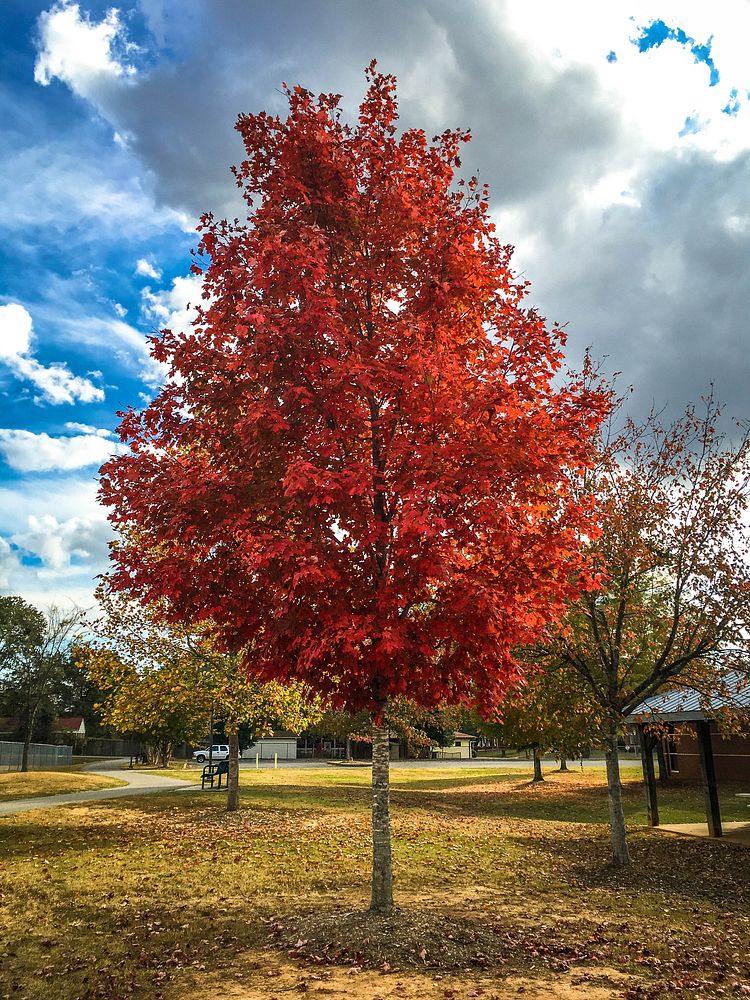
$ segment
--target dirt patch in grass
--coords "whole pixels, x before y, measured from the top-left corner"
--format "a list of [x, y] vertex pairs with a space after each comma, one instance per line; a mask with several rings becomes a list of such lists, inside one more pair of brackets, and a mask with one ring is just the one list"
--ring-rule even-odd
[[[495, 996], [510, 996], [509, 979], [528, 984], [542, 996], [576, 996], [582, 984], [590, 997], [597, 983], [604, 986], [604, 996], [616, 996], [633, 1000], [660, 1000], [667, 997], [704, 999], [747, 996], [750, 968], [735, 930], [702, 924], [703, 940], [694, 938], [687, 930], [649, 928], [648, 941], [638, 940], [629, 921], [607, 921], [597, 926], [596, 914], [591, 911], [576, 918], [558, 918], [553, 926], [541, 920], [538, 913], [514, 911], [512, 906], [487, 907], [486, 899], [482, 911], [467, 915], [454, 909], [440, 914], [431, 909], [399, 909], [385, 916], [362, 911], [317, 912], [269, 922], [270, 944], [307, 967], [345, 966], [350, 975], [373, 970], [398, 976], [432, 975], [433, 981], [462, 972], [461, 992], [438, 994], [448, 996], [482, 996], [477, 991], [466, 993], [466, 980], [483, 978], [495, 982]], [[717, 942], [729, 933], [726, 951]], [[549, 991], [549, 980], [554, 978], [557, 992]], [[561, 976], [568, 992], [561, 991]], [[497, 982], [505, 983], [497, 994]]]
[[595, 973], [557, 975], [553, 983], [532, 977], [475, 971], [468, 975], [388, 972], [366, 970], [356, 966], [323, 968], [302, 965], [286, 957], [259, 953], [248, 957], [231, 977], [210, 975], [195, 992], [181, 995], [180, 1000], [216, 1000], [217, 995], [226, 1000], [283, 1000], [291, 996], [313, 997], [317, 1000], [474, 1000], [597, 1000], [615, 1000], [622, 997], [622, 977], [614, 970], [601, 970]]
[[127, 782], [103, 776], [73, 770], [67, 771], [57, 770], [55, 771], [32, 771], [24, 773], [14, 772], [0, 774], [0, 802], [42, 796], [72, 793], [126, 785]]
[[319, 963], [339, 964], [386, 971], [418, 968], [442, 970], [503, 965], [507, 963], [516, 944], [493, 927], [424, 910], [399, 909], [388, 915], [376, 915], [362, 910], [315, 913], [272, 922], [270, 928], [272, 941], [292, 956]]

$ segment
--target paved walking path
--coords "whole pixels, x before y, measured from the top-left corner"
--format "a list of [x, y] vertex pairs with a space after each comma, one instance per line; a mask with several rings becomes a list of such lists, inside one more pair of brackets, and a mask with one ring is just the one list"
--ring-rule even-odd
[[119, 760], [109, 760], [87, 765], [83, 770], [127, 782], [127, 786], [72, 793], [43, 796], [0, 802], [0, 817], [17, 814], [32, 810], [91, 801], [97, 801], [177, 789], [194, 788], [195, 786], [185, 780], [168, 778], [135, 770], [122, 769], [122, 765], [127, 763], [127, 758]]

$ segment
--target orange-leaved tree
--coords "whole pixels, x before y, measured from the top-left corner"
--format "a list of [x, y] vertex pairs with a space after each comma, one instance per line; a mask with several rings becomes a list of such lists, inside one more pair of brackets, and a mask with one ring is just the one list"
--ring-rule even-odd
[[603, 717], [613, 864], [621, 868], [630, 864], [622, 800], [617, 746], [626, 720], [646, 698], [668, 688], [686, 688], [731, 700], [730, 687], [749, 678], [750, 628], [750, 529], [746, 518], [750, 493], [750, 430], [740, 426], [732, 439], [720, 430], [720, 410], [710, 395], [699, 409], [690, 404], [682, 417], [665, 425], [654, 412], [641, 422], [629, 421], [621, 432], [602, 442], [599, 461], [587, 478], [597, 494], [603, 531], [590, 544], [591, 559], [598, 571], [598, 589], [583, 592], [572, 605], [563, 628], [554, 631], [534, 652], [547, 671], [562, 671], [586, 686]]
[[237, 124], [247, 155], [234, 173], [249, 207], [247, 223], [203, 217], [196, 271], [204, 275], [203, 301], [190, 333], [162, 332], [153, 355], [170, 368], [167, 383], [149, 407], [125, 414], [119, 433], [131, 448], [102, 469], [101, 496], [123, 540], [113, 548], [113, 584], [145, 601], [163, 601], [176, 621], [212, 620], [226, 649], [245, 649], [244, 667], [257, 678], [299, 678], [340, 708], [373, 711], [373, 912], [392, 908], [388, 765], [388, 704], [401, 695], [427, 707], [481, 698], [494, 703], [521, 672], [511, 649], [532, 640], [574, 590], [582, 570], [578, 538], [590, 525], [592, 505], [571, 486], [589, 461], [590, 441], [609, 401], [583, 377], [552, 385], [562, 363], [562, 335], [523, 303], [526, 288], [510, 270], [511, 249], [495, 239], [485, 191], [475, 179], [455, 179], [465, 132], [449, 131], [430, 141], [418, 128], [399, 132], [394, 78], [377, 72], [373, 62], [357, 124], [343, 122], [337, 94], [315, 97], [302, 87], [286, 88], [289, 116], [241, 115]]

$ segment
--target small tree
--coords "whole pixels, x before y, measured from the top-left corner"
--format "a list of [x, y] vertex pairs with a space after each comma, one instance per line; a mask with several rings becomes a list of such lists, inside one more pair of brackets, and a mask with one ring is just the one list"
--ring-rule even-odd
[[750, 438], [742, 428], [733, 444], [716, 429], [720, 413], [712, 398], [707, 398], [700, 414], [691, 405], [682, 418], [665, 427], [653, 413], [643, 424], [628, 423], [624, 432], [602, 447], [600, 462], [585, 485], [596, 490], [601, 511], [602, 533], [590, 546], [600, 577], [600, 588], [587, 590], [572, 606], [565, 626], [546, 647], [546, 668], [570, 670], [586, 684], [604, 717], [610, 819], [614, 865], [624, 866], [630, 863], [623, 813], [617, 746], [624, 720], [643, 700], [668, 686], [691, 686], [720, 692], [723, 678], [732, 669], [747, 673], [748, 635], [750, 631], [750, 534], [746, 515], [750, 482]]
[[[389, 732], [396, 735], [410, 748], [424, 748], [433, 745], [446, 745], [446, 740], [451, 737], [465, 713], [456, 707], [428, 709], [422, 708], [404, 697], [391, 702], [388, 715]], [[318, 720], [309, 726], [310, 734], [333, 737], [347, 741], [347, 759], [350, 755], [351, 740], [367, 743], [372, 742], [374, 720], [371, 713], [364, 710], [353, 714], [340, 709], [328, 709], [323, 711]]]
[[257, 735], [266, 735], [276, 724], [298, 731], [319, 716], [319, 707], [300, 684], [258, 683], [241, 670], [237, 655], [217, 653], [210, 632], [193, 633], [165, 622], [160, 607], [143, 607], [110, 592], [105, 581], [96, 592], [102, 614], [88, 624], [90, 633], [98, 638], [78, 653], [79, 664], [103, 694], [99, 708], [105, 721], [120, 731], [136, 733], [152, 746], [154, 757], [166, 768], [175, 742], [194, 742], [205, 735], [211, 717], [223, 723], [229, 740], [228, 810], [233, 811], [239, 807], [239, 726], [246, 725]]
[[561, 761], [561, 770], [566, 770], [565, 761], [579, 757], [587, 750], [601, 742], [601, 710], [584, 683], [575, 675], [550, 668], [546, 669], [532, 669], [528, 672], [526, 683], [505, 700], [495, 721], [483, 719], [477, 712], [475, 719], [479, 730], [486, 735], [501, 740], [505, 746], [528, 747], [533, 751], [534, 783], [544, 780], [540, 759], [546, 753], [554, 753]]
[[227, 811], [239, 810], [239, 730], [245, 726], [254, 739], [267, 735], [277, 726], [298, 733], [318, 721], [322, 712], [319, 700], [312, 696], [306, 687], [298, 683], [282, 684], [275, 681], [260, 683], [253, 680], [241, 668], [240, 657], [234, 654], [221, 654], [206, 648], [205, 641], [198, 654], [208, 670], [203, 673], [201, 680], [206, 689], [211, 704], [222, 721], [227, 734], [230, 754], [229, 759]]
[[244, 667], [260, 679], [301, 679], [340, 708], [373, 712], [373, 912], [392, 908], [387, 718], [393, 699], [404, 696], [425, 707], [471, 699], [478, 689], [487, 702], [498, 701], [521, 673], [511, 649], [534, 638], [578, 585], [580, 533], [589, 523], [590, 503], [573, 494], [572, 482], [589, 461], [590, 439], [607, 404], [580, 379], [556, 388], [563, 336], [522, 304], [526, 288], [510, 271], [511, 250], [495, 238], [484, 187], [454, 178], [466, 132], [448, 130], [431, 142], [416, 128], [399, 134], [394, 78], [377, 73], [373, 64], [356, 126], [342, 122], [337, 95], [314, 96], [299, 86], [285, 91], [290, 111], [285, 121], [264, 113], [239, 116], [246, 158], [234, 172], [252, 215], [246, 224], [204, 217], [197, 273], [204, 275], [204, 302], [189, 334], [163, 331], [153, 353], [171, 371], [166, 386], [143, 412], [128, 412], [119, 430], [131, 453], [114, 458], [102, 469], [101, 496], [123, 538], [114, 548], [113, 585], [147, 602], [163, 600], [172, 619], [193, 625], [210, 618], [224, 648], [242, 652]]
[[98, 708], [104, 721], [120, 733], [140, 738], [149, 749], [149, 758], [162, 767], [169, 767], [175, 743], [194, 742], [205, 732], [210, 710], [210, 702], [201, 683], [199, 664], [187, 657], [142, 665], [123, 658], [114, 649], [82, 647], [78, 650], [79, 664], [98, 686], [103, 696]]
[[28, 772], [29, 750], [38, 714], [46, 702], [52, 703], [53, 697], [62, 682], [70, 656], [70, 648], [80, 621], [80, 613], [76, 610], [66, 613], [52, 606], [45, 615], [18, 597], [0, 597], [0, 678], [6, 693], [19, 715], [23, 743], [21, 771]]

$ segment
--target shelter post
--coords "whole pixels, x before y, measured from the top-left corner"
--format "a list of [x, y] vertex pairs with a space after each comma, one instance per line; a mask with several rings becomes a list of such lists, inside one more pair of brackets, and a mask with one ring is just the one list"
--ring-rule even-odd
[[710, 723], [706, 720], [700, 720], [695, 722], [698, 739], [700, 768], [704, 792], [709, 836], [718, 838], [722, 836], [722, 828], [710, 727]]
[[669, 770], [667, 762], [666, 755], [664, 748], [664, 743], [662, 739], [658, 739], [656, 748], [657, 752], [658, 774], [660, 783], [665, 784], [669, 782]]

